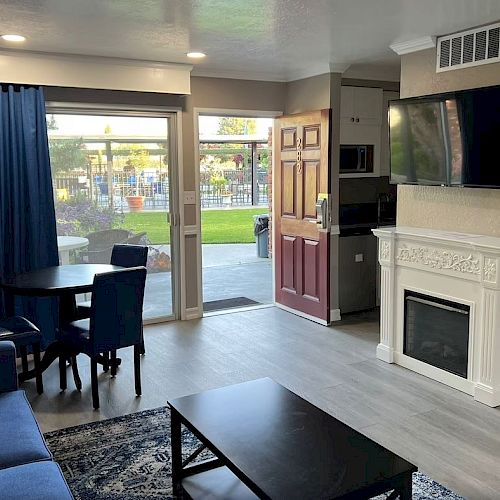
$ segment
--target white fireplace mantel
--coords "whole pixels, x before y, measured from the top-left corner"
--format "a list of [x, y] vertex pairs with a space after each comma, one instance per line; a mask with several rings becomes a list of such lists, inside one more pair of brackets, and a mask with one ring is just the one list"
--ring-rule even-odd
[[[500, 406], [500, 238], [472, 234], [456, 233], [398, 226], [373, 230], [379, 241], [378, 254], [381, 267], [381, 286], [380, 297], [381, 307], [380, 342], [377, 348], [377, 357], [385, 362], [398, 364], [472, 395], [477, 400], [490, 406]], [[403, 352], [404, 320], [404, 296], [405, 290], [421, 293], [470, 306], [468, 365], [468, 374], [466, 379], [407, 356]]]

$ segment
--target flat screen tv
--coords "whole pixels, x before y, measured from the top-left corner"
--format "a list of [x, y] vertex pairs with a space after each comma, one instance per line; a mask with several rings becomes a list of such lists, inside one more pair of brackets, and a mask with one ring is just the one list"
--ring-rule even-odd
[[500, 86], [491, 87], [416, 98], [391, 101], [389, 116], [391, 175], [391, 182], [416, 184], [500, 188]]

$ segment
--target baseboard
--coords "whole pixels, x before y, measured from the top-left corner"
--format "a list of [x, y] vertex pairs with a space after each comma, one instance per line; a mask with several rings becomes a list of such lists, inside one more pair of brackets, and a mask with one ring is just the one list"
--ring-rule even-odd
[[474, 390], [474, 399], [486, 405], [491, 407], [495, 407], [500, 406], [500, 392], [489, 386], [480, 383], [476, 383]]
[[288, 312], [309, 320], [322, 325], [325, 326], [329, 326], [330, 323], [325, 321], [321, 319], [308, 314], [302, 312], [283, 305], [278, 303], [275, 303], [276, 307], [277, 307]]
[[203, 311], [199, 309], [201, 308], [195, 307], [193, 308], [186, 308], [183, 314], [181, 319], [184, 320], [188, 320], [197, 319], [203, 317]]
[[381, 360], [387, 363], [394, 363], [394, 349], [387, 346], [383, 344], [379, 343], [376, 350], [376, 357]]
[[330, 312], [330, 321], [334, 322], [342, 320], [341, 319], [341, 314], [340, 309], [332, 309]]

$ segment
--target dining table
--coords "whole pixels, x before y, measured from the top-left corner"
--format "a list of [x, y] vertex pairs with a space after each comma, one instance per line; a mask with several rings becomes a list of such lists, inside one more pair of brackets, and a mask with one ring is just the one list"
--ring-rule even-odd
[[[6, 316], [15, 316], [15, 296], [34, 297], [57, 297], [59, 301], [59, 326], [77, 319], [76, 295], [92, 292], [94, 277], [97, 274], [115, 271], [125, 268], [119, 266], [104, 264], [77, 264], [73, 265], [65, 265], [53, 266], [37, 270], [13, 275], [4, 279], [0, 284], [3, 290]], [[64, 354], [63, 344], [56, 339], [47, 346], [41, 360], [41, 367], [42, 371], [46, 370], [59, 356]], [[19, 375], [21, 381], [35, 377], [34, 369]], [[102, 357], [99, 361], [103, 364], [108, 362]], [[116, 365], [120, 364], [121, 360], [116, 357]]]

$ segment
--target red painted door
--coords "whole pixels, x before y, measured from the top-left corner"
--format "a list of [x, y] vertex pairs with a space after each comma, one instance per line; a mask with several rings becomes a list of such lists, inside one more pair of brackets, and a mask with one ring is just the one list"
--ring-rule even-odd
[[275, 206], [273, 226], [275, 233], [275, 259], [276, 273], [275, 300], [278, 305], [299, 314], [319, 322], [328, 324], [330, 320], [329, 299], [329, 235], [328, 228], [321, 228], [317, 223], [316, 202], [321, 192], [326, 194], [330, 191], [329, 176], [329, 161], [330, 149], [329, 138], [330, 116], [329, 109], [282, 117], [275, 120], [274, 139], [274, 163], [275, 175], [274, 188]]

